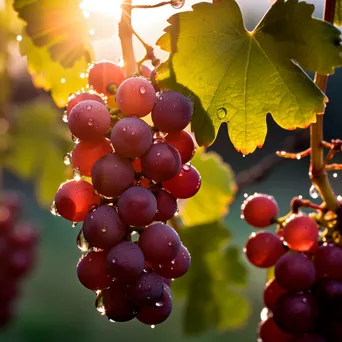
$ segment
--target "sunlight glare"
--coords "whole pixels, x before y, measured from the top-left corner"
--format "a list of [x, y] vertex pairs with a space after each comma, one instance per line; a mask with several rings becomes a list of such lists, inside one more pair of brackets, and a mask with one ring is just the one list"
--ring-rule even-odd
[[105, 15], [113, 18], [113, 17], [119, 20], [121, 16], [121, 1], [117, 0], [83, 0], [79, 6], [85, 13], [100, 13], [101, 15]]

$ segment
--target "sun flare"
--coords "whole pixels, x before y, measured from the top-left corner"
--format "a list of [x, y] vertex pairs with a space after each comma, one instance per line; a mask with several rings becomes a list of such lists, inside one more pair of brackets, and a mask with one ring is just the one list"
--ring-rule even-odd
[[119, 20], [121, 16], [121, 1], [119, 0], [83, 0], [80, 5], [80, 7], [83, 11], [83, 13], [86, 18], [89, 17], [90, 13], [96, 13], [110, 17]]

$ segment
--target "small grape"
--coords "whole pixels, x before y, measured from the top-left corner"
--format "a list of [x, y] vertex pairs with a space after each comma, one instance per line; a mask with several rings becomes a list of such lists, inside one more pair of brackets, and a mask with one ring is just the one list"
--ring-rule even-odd
[[141, 234], [138, 242], [139, 246], [142, 250], [146, 259], [153, 264], [161, 263], [166, 262], [171, 262], [177, 255], [180, 250], [181, 246], [181, 242], [179, 236], [175, 230], [169, 226], [161, 223], [155, 223], [144, 230]]
[[172, 194], [175, 198], [184, 199], [190, 198], [197, 194], [201, 186], [201, 177], [199, 173], [196, 168], [191, 165], [187, 165], [183, 165], [178, 174], [174, 177], [170, 179], [162, 181], [163, 187]]
[[166, 221], [172, 218], [178, 210], [177, 201], [171, 194], [166, 191], [162, 189], [160, 189], [156, 195], [157, 205], [157, 211], [153, 220], [156, 221]]
[[101, 290], [110, 287], [112, 282], [110, 278], [106, 275], [106, 253], [101, 251], [102, 252], [97, 252], [91, 251], [79, 260], [77, 267], [77, 274], [78, 278], [82, 285], [91, 290]]
[[290, 248], [297, 251], [304, 252], [309, 251], [316, 244], [318, 237], [318, 227], [315, 221], [306, 215], [298, 215], [292, 217], [286, 224], [284, 228], [284, 239], [289, 247]]
[[332, 244], [325, 244], [317, 248], [314, 258], [314, 262], [316, 269], [317, 278], [329, 278], [338, 280], [342, 280], [342, 249], [339, 247]]
[[263, 268], [268, 268], [274, 265], [281, 256], [285, 253], [285, 249], [282, 242], [278, 236], [274, 233], [265, 231], [260, 231], [262, 232], [252, 233], [250, 236], [245, 247], [245, 252], [248, 259], [252, 264], [258, 267]]
[[338, 309], [340, 309], [342, 302], [342, 281], [327, 278], [323, 278], [318, 281], [315, 285], [313, 291], [316, 300], [320, 308], [320, 309], [324, 309], [331, 314]]
[[154, 124], [160, 131], [169, 133], [174, 132], [178, 132], [182, 130], [190, 123], [192, 115], [193, 108], [191, 102], [182, 94], [177, 92], [171, 91], [165, 91], [158, 96], [154, 107], [152, 111], [152, 120]]
[[105, 155], [112, 153], [113, 149], [111, 145], [109, 139], [104, 138], [94, 141], [82, 141], [76, 145], [72, 153], [72, 163], [74, 168], [80, 171], [81, 174], [88, 177], [91, 175], [91, 170], [95, 162], [100, 158]]
[[79, 222], [84, 220], [88, 213], [90, 209], [100, 203], [100, 196], [95, 194], [93, 186], [89, 183], [83, 180], [72, 180], [64, 183], [60, 186], [56, 194], [55, 200], [55, 204], [58, 212], [61, 216], [68, 220], [75, 222]]
[[264, 305], [269, 309], [273, 311], [276, 302], [281, 295], [287, 292], [287, 291], [280, 286], [276, 279], [271, 279], [273, 280], [268, 281], [266, 285], [265, 286], [263, 295]]
[[138, 226], [144, 226], [150, 224], [152, 222], [157, 210], [157, 202], [155, 196], [148, 190], [142, 187], [135, 186], [128, 189], [122, 193], [117, 203], [118, 209], [119, 214], [122, 219], [127, 225]]
[[150, 127], [147, 123], [140, 119], [135, 117], [129, 117], [121, 119], [117, 122], [113, 128], [111, 135], [111, 140], [116, 153], [123, 157], [130, 158], [135, 158], [140, 157], [148, 151], [152, 144], [153, 140], [152, 132]]
[[121, 67], [112, 62], [108, 61], [101, 61], [93, 65], [89, 71], [88, 82], [91, 87], [99, 93], [105, 94], [105, 95], [109, 96], [113, 94], [109, 89], [111, 85], [118, 86], [124, 81], [125, 77], [124, 73]]
[[84, 236], [88, 243], [93, 246], [98, 248], [107, 249], [114, 246], [118, 243], [124, 238], [126, 231], [126, 227], [119, 216], [114, 208], [106, 205], [103, 205], [98, 207], [95, 211], [90, 212], [85, 219], [83, 225], [83, 230]]
[[68, 121], [69, 129], [73, 135], [81, 140], [89, 141], [94, 140], [92, 141], [104, 138], [110, 128], [111, 121], [109, 112], [107, 108], [101, 103], [97, 101], [90, 100], [86, 100], [81, 102], [74, 106], [69, 115]]
[[108, 197], [114, 197], [119, 195], [134, 183], [134, 170], [129, 160], [125, 159], [121, 157], [116, 153], [112, 153], [102, 157], [96, 161], [92, 169], [91, 173], [93, 185], [96, 190], [101, 194]]
[[292, 335], [288, 334], [280, 329], [275, 323], [273, 317], [270, 317], [267, 319], [259, 325], [259, 336], [262, 341], [263, 342], [290, 342]]
[[195, 153], [196, 149], [195, 143], [193, 138], [191, 134], [184, 130], [181, 131], [167, 134], [165, 141], [175, 147], [178, 151], [180, 153], [182, 164], [185, 164], [191, 160]]
[[180, 170], [181, 166], [181, 158], [176, 148], [169, 144], [161, 142], [153, 144], [147, 152], [141, 157], [141, 161], [142, 169], [145, 175], [149, 178], [155, 181], [159, 181], [166, 180], [170, 179], [176, 176]]
[[130, 77], [121, 83], [117, 91], [116, 95], [116, 99], [119, 110], [127, 116], [134, 116], [143, 117], [150, 113], [153, 109], [156, 98], [156, 94], [155, 90], [150, 82], [145, 79], [141, 77]]
[[67, 105], [66, 112], [67, 110], [67, 114], [71, 114], [70, 113], [74, 106], [83, 101], [90, 100], [98, 101], [100, 103], [104, 105], [105, 105], [105, 103], [102, 98], [98, 95], [94, 93], [87, 92], [83, 92], [75, 95], [70, 99]]
[[274, 219], [278, 216], [279, 212], [279, 208], [277, 203], [273, 197], [263, 194], [259, 194], [257, 193], [248, 197], [243, 203], [241, 207], [241, 211], [243, 216], [247, 223], [254, 227], [259, 228], [264, 228], [270, 226], [273, 222]]

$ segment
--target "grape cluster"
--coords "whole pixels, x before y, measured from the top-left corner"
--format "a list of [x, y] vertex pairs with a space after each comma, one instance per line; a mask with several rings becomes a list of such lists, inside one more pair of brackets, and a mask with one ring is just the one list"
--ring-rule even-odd
[[[262, 342], [333, 342], [342, 341], [342, 248], [327, 238], [321, 239], [321, 228], [312, 215], [308, 215], [296, 210], [282, 219], [277, 219], [279, 208], [273, 197], [262, 194], [254, 194], [246, 199], [242, 206], [242, 214], [247, 223], [256, 228], [265, 228], [278, 221], [277, 232], [263, 231], [252, 233], [245, 246], [245, 251], [248, 261], [257, 267], [264, 268], [274, 267], [274, 278], [269, 280], [264, 289], [263, 299], [265, 308], [262, 313], [264, 320], [260, 323], [258, 335]], [[293, 204], [300, 201], [300, 199], [294, 199]]]
[[[193, 109], [191, 101], [180, 93], [172, 91], [157, 92], [151, 82], [143, 76], [125, 77], [122, 69], [112, 62], [104, 61], [93, 65], [89, 72], [88, 82], [93, 91], [81, 92], [71, 98], [66, 110], [68, 125], [76, 144], [71, 154], [71, 163], [78, 173], [77, 177], [62, 184], [56, 194], [54, 208], [59, 215], [75, 223], [83, 220], [83, 225], [77, 238], [77, 244], [85, 253], [78, 262], [77, 273], [80, 282], [87, 288], [96, 292], [96, 305], [98, 310], [112, 321], [123, 322], [137, 318], [140, 322], [150, 325], [160, 324], [171, 314], [172, 302], [170, 288], [171, 280], [183, 276], [190, 267], [190, 253], [182, 244], [178, 233], [170, 226], [165, 223], [178, 212], [177, 200], [193, 197], [200, 189], [201, 179], [197, 170], [189, 163], [195, 152], [195, 144], [191, 134], [184, 130], [190, 122]], [[150, 77], [151, 71], [144, 65], [140, 73]], [[152, 127], [143, 118], [151, 115]], [[113, 92], [117, 93], [113, 100]]]
[[3, 327], [10, 323], [15, 313], [15, 301], [18, 299], [20, 290], [20, 282], [31, 272], [35, 262], [36, 256], [36, 249], [38, 237], [37, 231], [32, 225], [25, 223], [19, 221], [21, 212], [21, 204], [20, 197], [14, 193], [8, 193], [3, 195], [0, 201], [0, 293], [0, 326]]

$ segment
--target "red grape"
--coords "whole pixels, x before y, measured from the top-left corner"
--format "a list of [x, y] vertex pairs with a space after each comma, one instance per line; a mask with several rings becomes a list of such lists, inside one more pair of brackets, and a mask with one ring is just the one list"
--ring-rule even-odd
[[170, 133], [166, 136], [165, 141], [175, 147], [178, 151], [180, 153], [182, 164], [184, 164], [190, 161], [194, 155], [196, 150], [196, 148], [194, 140], [191, 134], [184, 130], [178, 132]]
[[102, 139], [94, 141], [82, 141], [76, 145], [72, 153], [72, 163], [74, 168], [80, 171], [81, 174], [88, 177], [91, 175], [91, 170], [94, 164], [99, 158], [112, 152], [113, 150], [109, 140], [103, 137]]
[[155, 223], [144, 230], [141, 234], [138, 242], [139, 246], [142, 250], [146, 259], [153, 264], [161, 263], [166, 262], [171, 262], [177, 255], [180, 250], [181, 246], [181, 242], [179, 237], [177, 233], [174, 229], [167, 225], [160, 223]]
[[135, 186], [128, 189], [122, 193], [117, 203], [119, 215], [126, 224], [133, 226], [146, 226], [152, 222], [157, 210], [157, 202], [154, 195], [148, 190], [139, 186]]
[[325, 342], [328, 340], [326, 340], [322, 337], [318, 335], [308, 334], [307, 335], [297, 336], [293, 337], [289, 342]]
[[111, 121], [109, 112], [107, 108], [101, 103], [97, 101], [90, 100], [86, 100], [81, 102], [74, 106], [69, 115], [68, 123], [71, 133], [75, 136], [81, 140], [97, 140], [104, 137], [107, 133], [110, 128]]
[[150, 78], [152, 70], [151, 72], [150, 68], [143, 64], [140, 67], [140, 69], [142, 76], [148, 79]]
[[114, 197], [119, 195], [129, 187], [133, 184], [135, 175], [134, 170], [129, 160], [125, 159], [121, 157], [116, 153], [112, 153], [102, 157], [96, 161], [93, 167], [91, 172], [92, 180], [94, 187], [100, 194], [109, 197]]
[[106, 273], [106, 253], [102, 251], [98, 252], [91, 251], [80, 259], [77, 266], [77, 274], [78, 278], [82, 285], [91, 290], [101, 290], [110, 287], [112, 282], [110, 278]]
[[154, 124], [160, 131], [165, 132], [177, 132], [182, 130], [190, 123], [193, 109], [192, 104], [183, 94], [177, 92], [171, 91], [165, 91], [158, 96], [154, 107], [152, 111], [152, 120]]
[[166, 221], [172, 218], [178, 210], [177, 201], [171, 194], [166, 191], [162, 189], [161, 188], [156, 195], [157, 205], [157, 211], [154, 218], [154, 221]]
[[19, 249], [21, 248], [26, 249], [31, 249], [36, 245], [38, 238], [38, 233], [37, 231], [32, 224], [28, 223], [20, 223], [15, 226], [15, 228], [8, 237], [8, 240], [12, 249]]
[[271, 196], [257, 193], [248, 197], [243, 203], [241, 207], [241, 211], [243, 216], [247, 223], [254, 227], [259, 228], [263, 228], [267, 227], [272, 224], [274, 219], [278, 216], [279, 212], [279, 208], [275, 199]]
[[141, 163], [144, 174], [149, 178], [155, 181], [167, 180], [175, 177], [178, 173], [181, 167], [181, 158], [176, 148], [169, 144], [161, 142], [153, 144], [149, 150], [141, 157]]
[[176, 198], [182, 199], [186, 199], [194, 196], [199, 190], [201, 186], [201, 177], [199, 173], [196, 168], [191, 165], [183, 165], [179, 172], [176, 176], [171, 179], [165, 180], [162, 183], [163, 187], [168, 191]]
[[114, 85], [118, 86], [124, 81], [125, 77], [124, 73], [121, 67], [112, 62], [108, 61], [101, 61], [93, 65], [89, 71], [88, 82], [90, 86], [99, 93], [109, 96], [113, 94], [109, 90], [109, 86]]
[[259, 329], [259, 336], [262, 341], [263, 342], [290, 342], [292, 335], [286, 333], [280, 329], [279, 328], [275, 323], [273, 317], [270, 317], [260, 324]]
[[276, 279], [272, 279], [274, 280], [271, 280], [265, 285], [263, 297], [264, 301], [264, 305], [269, 309], [273, 311], [276, 302], [281, 295], [287, 292], [287, 291], [280, 286]]
[[316, 269], [317, 278], [330, 278], [338, 280], [342, 280], [342, 249], [339, 247], [332, 244], [326, 244], [319, 247], [316, 252], [314, 258], [314, 262]]
[[281, 256], [285, 253], [285, 249], [282, 242], [278, 236], [274, 233], [265, 231], [260, 231], [262, 232], [252, 233], [247, 242], [245, 249], [246, 255], [249, 261], [255, 266], [263, 268], [267, 268], [273, 266]]
[[98, 95], [94, 93], [88, 92], [82, 92], [84, 93], [79, 93], [74, 95], [69, 101], [66, 110], [69, 115], [71, 111], [74, 106], [83, 101], [88, 100], [92, 100], [97, 101], [104, 105], [105, 105], [105, 103], [102, 98]]
[[93, 186], [89, 183], [83, 180], [72, 180], [64, 183], [60, 186], [56, 194], [55, 201], [56, 208], [58, 213], [63, 217], [68, 220], [75, 222], [83, 221], [87, 215], [90, 209], [100, 203], [100, 196], [95, 194]]
[[116, 101], [121, 112], [127, 116], [134, 116], [143, 117], [147, 115], [152, 111], [156, 98], [156, 93], [154, 88], [150, 82], [143, 78], [139, 77], [131, 77], [122, 82], [117, 91], [116, 96]]
[[286, 224], [284, 228], [284, 239], [289, 247], [290, 248], [297, 251], [304, 252], [309, 251], [316, 244], [318, 237], [318, 227], [315, 221], [308, 216], [304, 215], [300, 215], [296, 216], [293, 216]]
[[114, 246], [118, 243], [124, 238], [126, 231], [126, 227], [119, 216], [114, 208], [106, 205], [103, 205], [98, 207], [95, 211], [90, 212], [85, 219], [83, 225], [83, 232], [84, 236], [87, 241], [91, 245], [98, 248], [107, 249]]
[[140, 119], [135, 117], [129, 117], [121, 119], [117, 122], [113, 128], [111, 135], [111, 140], [116, 153], [123, 157], [130, 158], [136, 158], [141, 156], [148, 151], [152, 144], [153, 140], [152, 132], [150, 127], [147, 123]]

